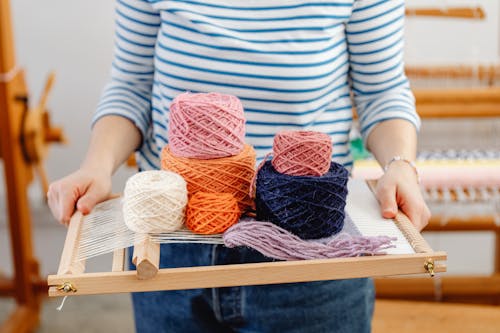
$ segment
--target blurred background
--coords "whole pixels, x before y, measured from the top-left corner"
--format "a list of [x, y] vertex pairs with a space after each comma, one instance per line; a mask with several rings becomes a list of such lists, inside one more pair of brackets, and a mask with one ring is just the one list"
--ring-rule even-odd
[[[53, 123], [64, 128], [68, 143], [64, 145], [53, 145], [44, 162], [49, 180], [56, 180], [75, 170], [85, 154], [90, 132], [90, 121], [109, 73], [112, 54], [114, 5], [114, 0], [63, 1], [59, 0], [32, 1], [28, 0], [10, 1], [16, 50], [17, 63], [26, 70], [27, 84], [33, 101], [37, 101], [49, 71], [54, 70], [57, 76], [48, 104]], [[443, 91], [447, 89], [486, 89], [500, 85], [500, 2], [492, 0], [407, 0], [405, 59], [409, 76], [415, 89]], [[465, 231], [446, 230], [446, 219], [436, 223], [435, 231], [427, 231], [424, 235], [434, 249], [448, 251], [448, 275], [470, 276], [474, 275], [491, 276], [500, 259], [495, 257], [495, 251], [499, 252], [494, 235], [499, 234], [500, 216], [500, 199], [492, 194], [483, 208], [491, 218], [491, 226], [483, 230]], [[441, 154], [445, 159], [450, 150], [476, 155], [500, 152], [500, 119], [491, 112], [500, 103], [493, 107], [489, 101], [490, 118], [484, 116], [460, 118], [447, 115], [424, 119], [420, 137], [420, 150], [422, 159], [429, 158], [429, 152]], [[72, 328], [82, 332], [133, 332], [131, 307], [128, 295], [96, 296], [69, 299], [62, 313], [55, 310], [59, 300], [44, 303], [42, 321], [39, 332], [64, 332]], [[29, 201], [32, 218], [33, 250], [40, 264], [40, 272], [42, 277], [57, 270], [66, 230], [54, 221], [45, 204], [38, 177], [29, 188]], [[0, 276], [12, 276], [13, 268], [6, 210], [6, 194], [4, 182], [0, 180]], [[447, 17], [447, 15], [419, 16], [419, 9], [432, 8], [446, 14], [459, 7], [470, 8], [473, 12], [470, 18]], [[446, 298], [438, 278], [432, 290], [422, 289], [420, 297], [416, 291], [412, 297], [430, 299]], [[498, 286], [486, 291], [492, 293], [480, 300], [457, 298], [460, 302], [490, 304], [499, 302], [500, 291]], [[447, 204], [440, 188], [437, 195], [429, 192], [428, 199], [434, 210], [450, 215], [444, 208]], [[114, 178], [114, 191], [122, 191], [124, 182], [135, 170], [123, 166]], [[16, 303], [10, 298], [0, 298], [0, 323], [5, 321]], [[94, 269], [108, 269], [110, 256], [92, 262]], [[403, 298], [404, 295], [391, 294], [385, 285], [381, 285], [381, 296]], [[450, 209], [454, 211], [456, 207], [450, 204]], [[3, 176], [3, 161], [0, 161]]]

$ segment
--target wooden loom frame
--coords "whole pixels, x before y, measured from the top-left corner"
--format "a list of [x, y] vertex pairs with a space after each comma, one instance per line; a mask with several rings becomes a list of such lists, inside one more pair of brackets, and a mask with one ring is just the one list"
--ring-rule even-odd
[[[395, 222], [415, 250], [416, 254], [374, 256], [345, 258], [288, 261], [212, 266], [161, 269], [155, 274], [140, 279], [139, 266], [137, 271], [125, 271], [125, 249], [115, 251], [110, 272], [84, 273], [85, 265], [84, 261], [77, 261], [80, 232], [83, 219], [81, 214], [77, 213], [72, 218], [63, 251], [57, 275], [48, 275], [49, 296], [68, 296], [113, 293], [221, 287], [299, 282], [408, 274], [434, 273], [446, 271], [446, 265], [437, 261], [446, 260], [446, 252], [434, 252], [404, 214], [398, 212]], [[134, 246], [134, 256], [138, 253], [137, 261], [157, 265], [160, 251], [159, 246], [148, 247], [144, 243]]]

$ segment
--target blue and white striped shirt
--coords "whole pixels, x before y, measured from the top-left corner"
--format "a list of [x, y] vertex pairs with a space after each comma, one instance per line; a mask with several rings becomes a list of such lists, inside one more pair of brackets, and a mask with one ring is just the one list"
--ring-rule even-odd
[[303, 129], [320, 131], [331, 135], [333, 143], [333, 159], [349, 167], [352, 161], [349, 151], [349, 134], [352, 122], [351, 92], [359, 117], [362, 135], [365, 140], [376, 123], [387, 119], [400, 118], [410, 121], [418, 128], [420, 123], [415, 111], [414, 100], [403, 67], [404, 0], [132, 0], [117, 0], [115, 53], [110, 82], [105, 89], [94, 119], [111, 114], [120, 115], [133, 121], [142, 133], [143, 143], [136, 156], [141, 169], [159, 168], [159, 153], [167, 141], [169, 106], [175, 96], [185, 91], [198, 92], [219, 92], [238, 96], [246, 109], [246, 141], [256, 149], [259, 159], [271, 150], [273, 138], [277, 131]]

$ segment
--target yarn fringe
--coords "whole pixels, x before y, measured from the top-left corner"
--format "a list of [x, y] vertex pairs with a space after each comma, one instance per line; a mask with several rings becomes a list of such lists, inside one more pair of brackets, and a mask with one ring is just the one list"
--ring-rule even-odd
[[336, 235], [332, 238], [321, 240], [307, 241], [300, 238], [274, 224], [269, 222], [253, 221], [241, 221], [230, 228], [224, 233], [223, 238], [225, 246], [231, 248], [241, 246], [246, 246], [254, 249], [268, 257], [283, 260], [296, 260], [366, 256], [387, 254], [383, 251], [396, 246], [392, 242], [396, 240], [396, 237], [380, 236], [373, 237], [361, 236], [353, 236], [344, 232]]

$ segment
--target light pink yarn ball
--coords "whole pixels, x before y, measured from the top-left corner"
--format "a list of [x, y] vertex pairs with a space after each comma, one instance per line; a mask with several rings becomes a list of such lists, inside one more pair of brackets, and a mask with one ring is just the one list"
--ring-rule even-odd
[[273, 153], [272, 166], [280, 173], [296, 176], [320, 176], [325, 174], [330, 168], [331, 163], [332, 147], [331, 139], [327, 134], [311, 131], [283, 131], [276, 134], [273, 145]]
[[245, 126], [244, 110], [241, 101], [235, 96], [217, 93], [191, 93], [187, 92], [175, 97], [170, 106], [170, 115], [168, 136], [170, 149], [175, 156], [188, 158], [207, 159], [226, 157], [237, 155], [242, 151], [244, 146]]

